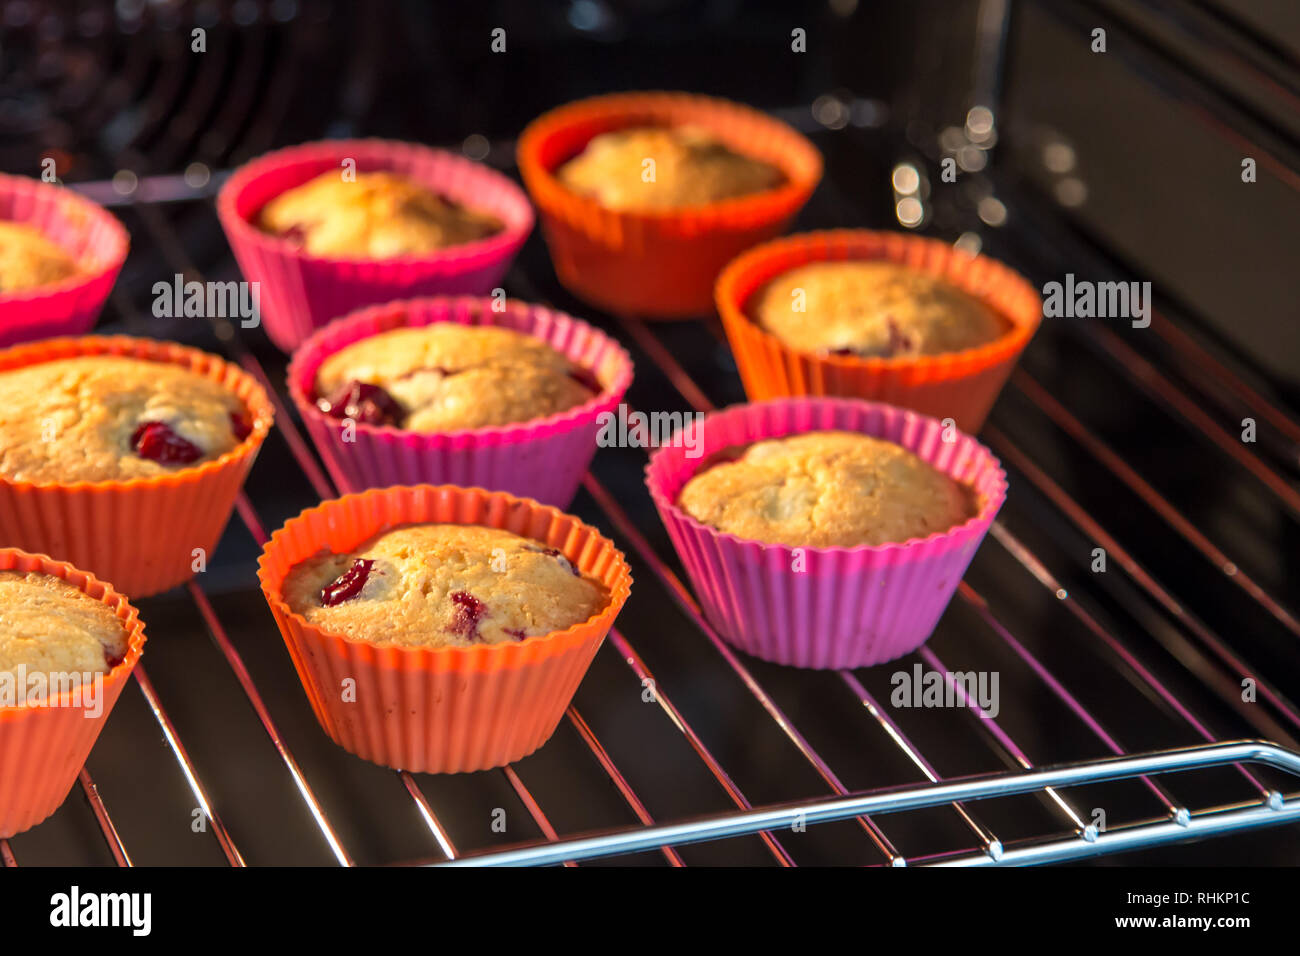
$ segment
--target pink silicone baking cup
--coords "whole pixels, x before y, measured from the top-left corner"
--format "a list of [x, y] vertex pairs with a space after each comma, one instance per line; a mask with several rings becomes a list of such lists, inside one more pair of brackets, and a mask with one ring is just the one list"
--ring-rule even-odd
[[[288, 390], [335, 483], [346, 492], [402, 484], [451, 484], [503, 491], [562, 507], [569, 505], [595, 453], [601, 421], [617, 407], [632, 380], [631, 357], [617, 342], [585, 322], [546, 307], [508, 300], [502, 312], [493, 311], [494, 298], [438, 297], [394, 302], [361, 310], [319, 330], [294, 354], [288, 370]], [[399, 327], [427, 325], [438, 322], [507, 327], [540, 338], [593, 375], [603, 390], [586, 403], [546, 417], [511, 425], [435, 433], [356, 423], [349, 437], [345, 423], [322, 413], [313, 402], [316, 372], [326, 357], [359, 340]]]
[[[504, 175], [452, 153], [405, 142], [377, 140], [339, 140], [310, 143], [272, 152], [238, 169], [220, 190], [216, 207], [228, 240], [246, 279], [260, 284], [262, 318], [268, 335], [280, 348], [290, 352], [320, 326], [359, 307], [412, 296], [442, 294], [483, 294], [497, 286], [532, 228], [535, 216], [524, 192]], [[427, 254], [378, 259], [310, 256], [288, 241], [266, 233], [251, 221], [270, 199], [329, 170], [341, 170], [344, 159], [355, 160], [357, 172], [390, 171], [405, 176], [462, 205], [493, 214], [504, 223], [504, 230], [490, 237]]]
[[[920, 647], [932, 632], [989, 527], [1005, 500], [1007, 480], [998, 460], [976, 440], [929, 417], [884, 404], [849, 399], [797, 398], [734, 406], [687, 427], [698, 431], [686, 441], [663, 446], [651, 457], [646, 472], [649, 491], [710, 622], [726, 640], [750, 654], [777, 663], [810, 668], [849, 668], [867, 666], [897, 658]], [[927, 537], [878, 546], [803, 548], [746, 540], [699, 523], [675, 505], [680, 490], [711, 454], [755, 441], [818, 430], [847, 430], [893, 441], [977, 492], [978, 514], [959, 526]], [[690, 447], [697, 446], [700, 457], [687, 458]]]
[[0, 174], [0, 220], [22, 223], [37, 230], [77, 260], [79, 273], [61, 282], [18, 292], [0, 294], [0, 347], [47, 337], [81, 334], [92, 328], [125, 260], [129, 245], [128, 234], [119, 221], [103, 208], [65, 188], [21, 177]]
[[65, 691], [58, 706], [0, 706], [0, 839], [6, 839], [37, 825], [56, 811], [67, 796], [142, 653], [145, 640], [144, 627], [135, 608], [110, 585], [64, 562], [12, 548], [0, 548], [0, 571], [37, 572], [58, 577], [111, 608], [128, 634], [126, 656], [104, 676], [100, 712], [92, 717], [84, 707], [73, 707]]

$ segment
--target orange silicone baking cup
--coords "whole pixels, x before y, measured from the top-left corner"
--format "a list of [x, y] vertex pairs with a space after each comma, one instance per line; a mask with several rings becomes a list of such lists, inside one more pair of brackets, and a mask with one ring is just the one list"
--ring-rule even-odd
[[[518, 144], [518, 162], [526, 187], [538, 208], [553, 263], [561, 282], [582, 299], [609, 310], [654, 318], [677, 318], [709, 313], [713, 283], [722, 267], [743, 250], [781, 233], [808, 199], [822, 176], [822, 158], [811, 142], [791, 127], [749, 107], [724, 100], [684, 93], [646, 92], [601, 96], [565, 105], [536, 118], [524, 131]], [[637, 212], [612, 210], [565, 187], [554, 175], [555, 169], [580, 152], [595, 135], [629, 126], [688, 124], [707, 128], [742, 153], [772, 163], [785, 173], [785, 182], [777, 188], [750, 195], [671, 211]]]
[[[940, 241], [905, 234], [859, 230], [836, 230], [793, 235], [752, 249], [727, 266], [717, 280], [716, 303], [748, 397], [753, 401], [802, 395], [859, 397], [905, 407], [942, 420], [950, 417], [961, 430], [974, 434], [982, 425], [1007, 378], [1041, 321], [1042, 306], [1039, 292], [1019, 274], [991, 258], [970, 255]], [[826, 355], [795, 350], [752, 320], [746, 312], [751, 297], [772, 278], [808, 262], [885, 258], [941, 277], [988, 305], [1009, 321], [1010, 331], [992, 342], [972, 349], [929, 356], [886, 358]]]
[[[466, 772], [502, 766], [532, 753], [549, 739], [630, 592], [631, 575], [623, 554], [596, 530], [553, 507], [502, 492], [445, 485], [421, 485], [375, 489], [327, 501], [302, 513], [273, 534], [258, 563], [261, 585], [315, 713], [326, 734], [349, 752], [378, 764], [419, 772]], [[343, 554], [388, 527], [425, 522], [483, 525], [510, 531], [560, 550], [574, 565], [603, 583], [610, 592], [610, 603], [596, 615], [565, 630], [526, 638], [518, 643], [431, 648], [382, 645], [327, 633], [287, 607], [281, 585], [292, 566], [322, 550]], [[386, 623], [381, 619], [375, 626], [381, 634]]]
[[66, 691], [58, 706], [0, 706], [0, 839], [7, 839], [43, 821], [56, 811], [71, 790], [110, 713], [142, 653], [145, 638], [144, 627], [134, 607], [111, 586], [65, 562], [11, 548], [0, 548], [0, 571], [38, 572], [58, 577], [113, 609], [128, 634], [127, 655], [104, 676], [101, 706], [97, 715], [89, 716], [83, 706], [71, 706]]
[[62, 482], [29, 482], [0, 477], [0, 544], [53, 555], [96, 574], [133, 598], [149, 596], [182, 583], [194, 576], [196, 565], [212, 553], [231, 514], [240, 488], [273, 422], [273, 408], [265, 391], [251, 375], [211, 354], [177, 344], [122, 336], [104, 337], [90, 336], [47, 340], [0, 351], [0, 372], [63, 358], [100, 355], [124, 356], [179, 365], [224, 385], [242, 401], [253, 425], [250, 435], [235, 448], [217, 458], [159, 476], [121, 480]]

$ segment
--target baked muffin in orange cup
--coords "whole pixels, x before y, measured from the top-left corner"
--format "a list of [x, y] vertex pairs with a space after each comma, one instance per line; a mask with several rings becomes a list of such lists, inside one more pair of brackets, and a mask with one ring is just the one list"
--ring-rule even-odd
[[[959, 429], [973, 434], [982, 426], [1010, 372], [1041, 322], [1042, 308], [1040, 293], [1022, 276], [992, 258], [969, 255], [941, 241], [899, 233], [858, 230], [835, 230], [792, 235], [751, 249], [729, 264], [718, 278], [714, 297], [748, 397], [753, 401], [804, 395], [858, 397], [905, 407], [942, 420], [951, 418]], [[842, 350], [796, 348], [759, 322], [755, 307], [766, 291], [793, 271], [821, 263], [887, 262], [906, 267], [902, 275], [925, 284], [923, 309], [969, 306], [998, 322], [997, 331], [969, 347], [929, 354], [861, 355]]]
[[[553, 507], [505, 493], [446, 485], [420, 485], [375, 489], [326, 501], [290, 520], [271, 536], [259, 561], [259, 580], [319, 723], [333, 741], [359, 757], [383, 765], [419, 772], [468, 772], [502, 766], [527, 756], [548, 741], [630, 592], [631, 575], [622, 553], [595, 529]], [[566, 587], [571, 583], [601, 596], [589, 616], [559, 630], [546, 630], [544, 622], [556, 609], [549, 590], [533, 591], [531, 606], [509, 597], [521, 579], [495, 588], [521, 572]], [[459, 542], [446, 555], [392, 536], [460, 533], [490, 536], [490, 563], [467, 557]], [[422, 562], [418, 584], [406, 578], [412, 561]], [[450, 632], [433, 623], [445, 611]], [[308, 618], [336, 621], [329, 631]], [[454, 575], [477, 575], [472, 586]]]
[[[55, 812], [67, 796], [142, 653], [146, 635], [135, 608], [110, 585], [66, 563], [12, 548], [0, 548], [0, 590], [4, 595], [6, 624], [31, 630], [14, 643], [6, 642], [5, 626], [0, 625], [0, 681], [17, 680], [5, 662], [16, 658], [24, 668], [22, 682], [13, 684], [0, 700], [0, 839], [6, 839], [37, 825]], [[113, 649], [105, 642], [97, 648], [104, 660], [92, 684], [55, 686], [52, 679], [66, 680], [72, 673], [90, 674], [81, 667], [97, 632], [113, 639]], [[46, 663], [77, 661], [76, 672], [42, 670], [44, 690], [33, 698], [36, 675], [25, 659]], [[48, 627], [52, 615], [70, 621], [56, 630]]]
[[233, 510], [237, 494], [271, 426], [274, 412], [267, 394], [251, 375], [213, 355], [174, 343], [120, 336], [49, 339], [0, 351], [0, 543], [56, 556], [107, 580], [134, 597], [149, 596], [187, 581], [205, 566]]
[[[744, 249], [781, 233], [810, 196], [822, 176], [822, 158], [811, 142], [791, 127], [752, 108], [716, 98], [676, 92], [637, 92], [602, 96], [571, 103], [541, 115], [524, 130], [518, 145], [518, 162], [527, 190], [538, 208], [553, 263], [561, 282], [579, 297], [607, 310], [650, 318], [682, 318], [707, 314], [711, 307], [711, 290], [719, 270]], [[697, 204], [652, 209], [615, 207], [568, 187], [556, 172], [584, 151], [595, 137], [618, 131], [661, 128], [692, 130], [739, 156], [771, 165], [777, 173], [774, 186]]]

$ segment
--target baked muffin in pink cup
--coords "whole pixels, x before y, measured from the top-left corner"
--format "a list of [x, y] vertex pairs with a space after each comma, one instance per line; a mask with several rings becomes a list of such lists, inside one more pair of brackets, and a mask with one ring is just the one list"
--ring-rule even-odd
[[[246, 280], [260, 283], [261, 315], [269, 337], [285, 351], [291, 351], [326, 322], [363, 306], [421, 295], [487, 293], [498, 285], [532, 228], [535, 216], [524, 192], [507, 177], [456, 154], [412, 143], [370, 139], [319, 141], [268, 153], [235, 171], [218, 194], [217, 209], [226, 235]], [[480, 238], [417, 254], [312, 254], [297, 240], [262, 229], [257, 219], [271, 201], [333, 170], [342, 175], [349, 170], [359, 176], [383, 171], [413, 183], [455, 206], [497, 219], [500, 229]]]
[[[769, 661], [807, 668], [852, 668], [882, 663], [916, 650], [930, 635], [1005, 498], [1007, 480], [998, 460], [976, 440], [929, 417], [885, 404], [839, 398], [793, 398], [733, 406], [686, 427], [697, 432], [657, 449], [646, 468], [648, 488], [708, 619], [724, 638], [742, 650]], [[966, 519], [948, 527], [930, 520], [930, 534], [874, 544], [820, 547], [762, 541], [722, 531], [691, 516], [681, 502], [683, 490], [691, 479], [759, 442], [809, 433], [871, 436], [887, 456], [889, 473], [880, 489], [915, 480], [932, 514], [944, 515], [945, 497], [957, 486], [967, 497]], [[841, 504], [873, 488], [832, 488]], [[785, 516], [783, 503], [773, 496], [765, 513], [778, 521]]]
[[[111, 213], [70, 189], [22, 177], [0, 174], [0, 255], [6, 258], [8, 268], [0, 268], [0, 347], [48, 337], [83, 334], [91, 329], [125, 260], [129, 246], [128, 233]], [[23, 272], [18, 253], [19, 247], [30, 244], [24, 251], [34, 268], [43, 259], [70, 259], [69, 269], [53, 269], [45, 274], [55, 281], [5, 281], [5, 275]]]
[[594, 454], [602, 424], [614, 414], [632, 380], [633, 368], [629, 355], [616, 341], [585, 322], [549, 308], [518, 301], [471, 297], [436, 297], [392, 302], [359, 310], [314, 333], [293, 355], [288, 370], [288, 390], [335, 483], [345, 492], [403, 484], [449, 484], [510, 492], [561, 507], [569, 505]]

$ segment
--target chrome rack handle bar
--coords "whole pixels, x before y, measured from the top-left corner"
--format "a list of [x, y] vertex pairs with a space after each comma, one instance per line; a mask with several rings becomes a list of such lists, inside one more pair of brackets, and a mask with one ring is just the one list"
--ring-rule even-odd
[[[1300, 778], [1300, 755], [1264, 740], [1240, 740], [1052, 766], [1027, 772], [978, 775], [920, 786], [858, 792], [806, 802], [774, 805], [738, 812], [705, 816], [677, 823], [617, 829], [549, 842], [535, 842], [462, 856], [456, 860], [427, 862], [421, 865], [460, 866], [544, 865], [648, 850], [850, 818], [866, 814], [882, 814], [1124, 778], [1241, 763], [1266, 765]], [[1198, 817], [1181, 808], [1169, 820], [1103, 833], [1090, 826], [1073, 839], [1014, 849], [993, 846], [988, 852], [941, 860], [942, 865], [969, 865], [973, 863], [1039, 863], [1163, 843], [1300, 819], [1300, 799], [1287, 800], [1273, 791], [1263, 803]], [[1079, 850], [1063, 851], [1066, 845], [1079, 845]]]

